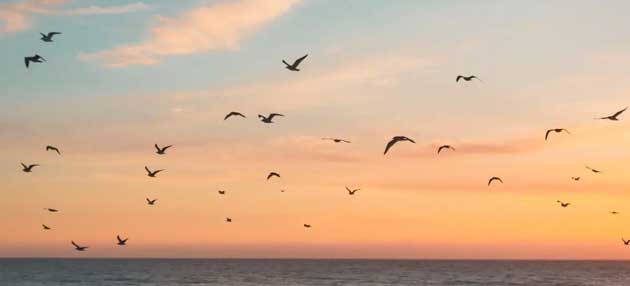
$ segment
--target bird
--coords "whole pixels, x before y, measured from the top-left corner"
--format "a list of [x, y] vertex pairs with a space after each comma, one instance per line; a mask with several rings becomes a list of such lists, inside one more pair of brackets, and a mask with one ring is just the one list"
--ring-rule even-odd
[[306, 228], [311, 228], [311, 225], [309, 224], [304, 224], [302, 225]]
[[619, 214], [619, 212], [615, 211], [610, 211], [610, 214], [615, 215]]
[[117, 245], [121, 246], [125, 246], [128, 239], [129, 238], [123, 239], [121, 239], [121, 238], [118, 234], [117, 237], [116, 236], [118, 242]]
[[33, 55], [35, 56], [26, 57], [24, 58], [24, 62], [27, 69], [29, 68], [31, 62], [38, 63], [42, 63], [47, 61], [44, 58], [37, 54]]
[[226, 218], [226, 222], [230, 223], [231, 221], [232, 223], [232, 219], [228, 217]]
[[546, 132], [545, 136], [545, 140], [547, 140], [550, 133], [553, 132], [559, 133], [563, 131], [564, 131], [569, 134], [571, 134], [567, 129], [561, 128], [556, 128], [554, 129], [548, 129]]
[[582, 178], [580, 177], [571, 177], [571, 179], [575, 181], [578, 181]]
[[585, 167], [590, 170], [594, 173], [601, 173], [602, 171], [595, 169], [592, 168], [588, 166]]
[[622, 236], [622, 240], [624, 244], [625, 245], [630, 245], [630, 240], [625, 240]]
[[75, 248], [75, 250], [80, 251], [84, 251], [89, 247], [85, 246], [80, 246], [73, 241], [71, 241], [71, 243]]
[[403, 136], [394, 136], [387, 144], [383, 154], [385, 155], [392, 146], [398, 142], [404, 141], [408, 141], [415, 144], [416, 142], [413, 140], [407, 137]]
[[489, 187], [494, 180], [495, 182], [495, 180], [500, 182], [503, 183], [502, 179], [498, 177], [491, 177], [488, 181], [488, 185]]
[[231, 111], [233, 112], [228, 113], [224, 118], [224, 120], [226, 120], [231, 117], [234, 116], [239, 116], [245, 118], [246, 118], [246, 116], [239, 112]]
[[41, 38], [42, 41], [47, 42], [53, 42], [53, 36], [63, 34], [60, 32], [49, 32], [48, 34], [40, 33], [42, 37]]
[[149, 198], [146, 198], [147, 204], [150, 205], [154, 205], [157, 200], [157, 199], [150, 200]]
[[156, 144], [154, 144], [154, 146], [156, 149], [156, 154], [163, 155], [167, 154], [165, 153], [168, 148], [172, 147], [172, 145], [165, 146], [161, 148]]
[[459, 75], [456, 77], [456, 82], [457, 82], [461, 79], [463, 79], [465, 81], [471, 81], [472, 79], [476, 79], [480, 81], [480, 82], [484, 82], [476, 76], [474, 75], [467, 76]]
[[440, 154], [440, 152], [444, 149], [449, 149], [455, 151], [455, 148], [450, 145], [443, 145], [439, 147], [437, 153]]
[[284, 60], [281, 61], [287, 66], [285, 68], [292, 71], [300, 71], [300, 69], [298, 69], [299, 64], [309, 55], [307, 54], [299, 58], [292, 63], [294, 64], [289, 64]]
[[283, 189], [281, 189], [280, 192], [284, 193], [286, 191]]
[[565, 208], [569, 206], [571, 204], [569, 203], [565, 203], [559, 200], [557, 200], [557, 204], [558, 202], [561, 206], [561, 207]]
[[49, 212], [59, 212], [59, 210], [51, 208], [44, 208], [44, 210], [47, 210]]
[[57, 147], [49, 145], [47, 146], [46, 147], [46, 151], [51, 151], [51, 150], [56, 152], [59, 155], [61, 155], [60, 151]]
[[152, 177], [156, 177], [156, 175], [160, 172], [164, 171], [164, 169], [161, 169], [153, 171], [149, 170], [147, 166], [145, 166], [145, 170], [147, 171], [147, 176]]
[[218, 194], [223, 195], [227, 194], [226, 193], [225, 191], [220, 190], [219, 189]]
[[601, 117], [599, 118], [594, 118], [597, 119], [605, 119], [614, 121], [618, 121], [619, 120], [618, 117], [620, 115], [625, 111], [626, 111], [628, 107], [627, 107], [623, 109], [610, 116]]
[[271, 113], [266, 117], [263, 115], [258, 114], [258, 118], [261, 118], [261, 121], [265, 123], [275, 123], [272, 121], [275, 116], [284, 116], [283, 114], [275, 113]]
[[43, 229], [46, 230], [50, 230], [52, 229], [48, 226], [44, 224], [42, 224]]
[[351, 189], [353, 190], [349, 189], [351, 188], [345, 187], [348, 192], [349, 195], [353, 195], [358, 191], [361, 189]]
[[41, 166], [38, 164], [33, 164], [27, 165], [23, 163], [20, 164], [23, 166], [23, 167], [22, 171], [28, 173], [32, 172], [32, 169], [35, 167]]
[[267, 181], [268, 180], [273, 177], [275, 176], [279, 178], [281, 177], [279, 173], [275, 172], [270, 172], [267, 177]]
[[336, 138], [322, 138], [322, 140], [328, 140], [332, 141], [336, 143], [350, 143], [352, 142], [344, 139]]

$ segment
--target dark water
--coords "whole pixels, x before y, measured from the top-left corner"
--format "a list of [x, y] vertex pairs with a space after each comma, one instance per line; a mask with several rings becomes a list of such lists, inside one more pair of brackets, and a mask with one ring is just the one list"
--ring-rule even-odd
[[486, 285], [565, 285], [569, 286], [586, 285], [606, 286], [611, 285], [630, 285], [630, 262], [580, 261], [418, 261], [405, 260], [397, 261], [373, 260], [160, 260], [120, 260], [98, 259], [91, 260], [55, 259], [0, 259], [0, 285], [268, 285]]

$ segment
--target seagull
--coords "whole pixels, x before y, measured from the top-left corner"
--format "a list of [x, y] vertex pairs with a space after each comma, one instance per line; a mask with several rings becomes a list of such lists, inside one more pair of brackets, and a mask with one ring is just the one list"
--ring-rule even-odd
[[309, 224], [304, 224], [302, 225], [306, 228], [311, 228], [311, 225]]
[[553, 129], [548, 129], [546, 132], [545, 136], [545, 140], [547, 140], [548, 137], [551, 132], [554, 132], [559, 133], [563, 131], [564, 131], [568, 134], [572, 134], [566, 129], [562, 128], [557, 128]]
[[623, 113], [629, 107], [627, 107], [622, 110], [621, 110], [610, 116], [609, 116], [598, 118], [595, 119], [605, 119], [614, 121], [618, 121], [620, 119], [616, 118]]
[[220, 195], [224, 195], [227, 193], [224, 191], [219, 190], [218, 192]]
[[228, 217], [226, 218], [226, 222], [230, 223], [231, 221], [232, 223], [232, 219]]
[[56, 147], [49, 145], [47, 146], [46, 147], [46, 151], [51, 151], [51, 150], [56, 152], [59, 155], [61, 155], [60, 150]]
[[43, 229], [46, 230], [51, 230], [51, 228], [44, 224], [42, 224]]
[[146, 198], [147, 204], [150, 205], [154, 205], [157, 200], [157, 199], [150, 200], [149, 198]]
[[615, 215], [619, 214], [619, 212], [615, 211], [610, 211], [610, 214]]
[[50, 212], [60, 212], [56, 209], [50, 208], [44, 208], [44, 210], [46, 210]]
[[624, 240], [623, 236], [622, 238], [622, 242], [623, 240], [624, 245], [630, 245], [630, 240]]
[[403, 136], [394, 136], [387, 144], [384, 153], [384, 155], [387, 154], [388, 150], [395, 144], [398, 142], [403, 141], [408, 141], [415, 144], [416, 142], [413, 140], [407, 137]]
[[80, 246], [73, 241], [71, 241], [72, 244], [75, 248], [75, 250], [80, 251], [84, 251], [89, 247], [85, 246]]
[[557, 200], [558, 203], [564, 208], [565, 208], [571, 204], [569, 203], [565, 203], [559, 200]]
[[490, 178], [488, 182], [488, 186], [490, 186], [493, 181], [495, 181], [495, 180], [500, 182], [503, 183], [502, 179], [498, 177], [494, 177]]
[[579, 181], [581, 177], [571, 177], [571, 179], [575, 181]]
[[352, 190], [347, 187], [345, 187], [348, 192], [349, 195], [353, 195], [359, 190], [361, 189], [352, 189]]
[[588, 166], [585, 167], [595, 173], [601, 173], [601, 171], [596, 169], [594, 169]]
[[275, 116], [284, 116], [283, 114], [275, 113], [271, 113], [266, 117], [263, 115], [258, 114], [258, 118], [261, 118], [261, 121], [265, 123], [275, 123], [272, 121]]
[[267, 181], [268, 180], [272, 177], [275, 176], [279, 178], [281, 177], [280, 174], [279, 174], [276, 172], [270, 172], [267, 177]]
[[118, 234], [117, 237], [116, 237], [118, 241], [117, 245], [121, 246], [125, 246], [128, 239], [129, 238], [123, 239], [125, 240], [121, 239], [121, 238]]
[[300, 58], [299, 58], [292, 63], [294, 64], [289, 64], [284, 60], [281, 61], [287, 66], [285, 68], [292, 71], [300, 71], [300, 69], [298, 69], [299, 64], [309, 55], [307, 54]]
[[224, 120], [226, 120], [232, 116], [239, 116], [245, 118], [246, 118], [246, 116], [239, 112], [231, 111], [233, 112], [228, 113], [224, 118]]
[[32, 172], [32, 168], [40, 166], [39, 164], [33, 164], [27, 165], [23, 163], [20, 164], [24, 167], [23, 168], [22, 171], [28, 173]]
[[52, 38], [54, 37], [52, 36], [63, 34], [60, 32], [49, 32], [48, 34], [40, 33], [42, 37], [41, 38], [42, 41], [47, 42], [53, 42]]
[[344, 139], [336, 138], [322, 138], [322, 140], [328, 140], [332, 141], [336, 143], [350, 143], [352, 142]]
[[27, 57], [25, 57], [24, 60], [25, 65], [28, 70], [30, 63], [30, 62], [39, 63], [46, 62], [46, 60], [44, 58], [37, 54], [33, 55], [35, 56]]
[[483, 81], [474, 75], [467, 76], [459, 75], [456, 78], [456, 82], [457, 82], [461, 79], [463, 79], [465, 81], [471, 81], [472, 79], [476, 79], [480, 81], [480, 82], [484, 82]]
[[165, 146], [161, 148], [156, 144], [154, 146], [156, 149], [156, 153], [160, 155], [164, 155], [167, 153], [165, 153], [168, 148], [172, 147], [172, 145]]
[[455, 151], [455, 148], [450, 145], [443, 145], [439, 147], [437, 153], [440, 154], [440, 152], [444, 149], [449, 149]]
[[156, 176], [159, 172], [164, 171], [164, 169], [160, 169], [155, 171], [150, 171], [146, 165], [145, 167], [146, 172], [147, 170], [147, 176], [152, 177], [156, 177]]

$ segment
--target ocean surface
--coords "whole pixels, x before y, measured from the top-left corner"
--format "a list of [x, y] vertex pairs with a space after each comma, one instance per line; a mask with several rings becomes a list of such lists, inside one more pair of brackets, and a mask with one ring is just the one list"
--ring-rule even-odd
[[611, 285], [630, 286], [630, 262], [602, 261], [483, 261], [385, 260], [249, 260], [229, 259], [225, 260], [183, 259], [133, 259], [127, 260], [105, 259], [0, 259], [0, 285], [183, 285], [481, 285], [485, 286], [496, 285], [565, 285], [570, 286], [589, 285], [606, 286]]

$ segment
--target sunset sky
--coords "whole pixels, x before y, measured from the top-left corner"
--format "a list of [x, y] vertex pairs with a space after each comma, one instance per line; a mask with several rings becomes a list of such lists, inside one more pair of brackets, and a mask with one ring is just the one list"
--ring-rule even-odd
[[[196, 257], [401, 258], [630, 259], [630, 249], [621, 243], [621, 236], [630, 239], [630, 113], [621, 115], [620, 121], [594, 120], [630, 105], [630, 22], [628, 1], [566, 1], [186, 0], [178, 1], [14, 0], [0, 3], [0, 231], [0, 257]], [[383, 156], [384, 145], [396, 134], [413, 138], [418, 144], [400, 143]], [[299, 73], [286, 70], [281, 60], [291, 61], [308, 53]], [[23, 58], [38, 53], [49, 62], [24, 68]], [[256, 114], [283, 113], [272, 125], [258, 121]], [[41, 42], [39, 32], [61, 31], [53, 43]], [[154, 144], [174, 145], [165, 156], [155, 155]], [[572, 134], [552, 134], [544, 141], [546, 129], [566, 127]], [[479, 76], [483, 81], [454, 82], [458, 74]], [[20, 162], [42, 164], [31, 173], [22, 173]], [[155, 178], [147, 177], [143, 166], [166, 170]], [[322, 136], [350, 139], [351, 145], [322, 141]], [[248, 118], [222, 119], [230, 111], [242, 111]], [[116, 234], [131, 238], [125, 248], [116, 246]], [[85, 252], [75, 252], [69, 240], [91, 247]], [[452, 144], [457, 150], [435, 154], [441, 144]], [[505, 184], [485, 185], [491, 176], [501, 176]], [[61, 148], [62, 156], [43, 150], [48, 144]], [[269, 171], [277, 171], [283, 178], [266, 181]], [[146, 197], [159, 199], [154, 207], [146, 205]], [[344, 187], [362, 189], [350, 197]], [[585, 169], [585, 165], [604, 171], [598, 175]], [[47, 213], [42, 208], [57, 208], [60, 213]], [[555, 200], [572, 203], [562, 209]], [[42, 231], [41, 223], [54, 229]]]

